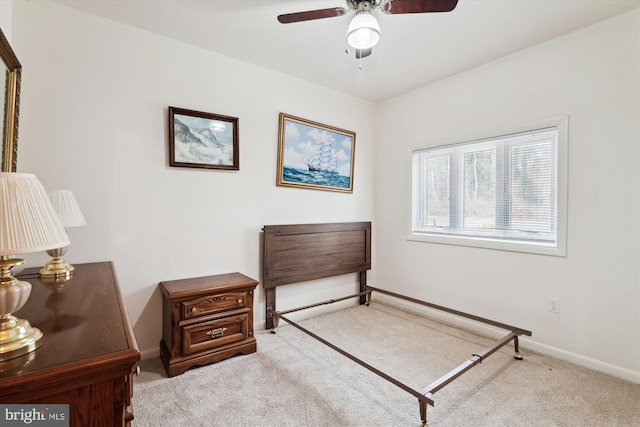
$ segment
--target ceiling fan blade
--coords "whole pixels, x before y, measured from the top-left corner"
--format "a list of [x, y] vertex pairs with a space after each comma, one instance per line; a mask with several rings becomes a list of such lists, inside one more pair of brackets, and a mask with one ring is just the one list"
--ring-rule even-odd
[[348, 9], [340, 7], [335, 8], [331, 8], [316, 10], [292, 13], [279, 15], [277, 18], [279, 22], [284, 24], [325, 18], [341, 16], [347, 13]]
[[367, 48], [369, 49], [356, 49], [355, 54], [356, 59], [360, 59], [368, 56], [371, 55], [372, 52], [372, 48]]
[[394, 0], [385, 5], [384, 10], [386, 13], [395, 14], [422, 13], [439, 12], [451, 12], [456, 6], [459, 0]]

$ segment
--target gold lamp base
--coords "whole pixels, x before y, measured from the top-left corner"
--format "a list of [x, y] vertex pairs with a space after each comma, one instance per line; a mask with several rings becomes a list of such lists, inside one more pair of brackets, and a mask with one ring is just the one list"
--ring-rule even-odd
[[38, 274], [42, 277], [70, 277], [76, 269], [67, 262], [59, 258], [54, 258], [42, 267]]
[[28, 321], [23, 319], [18, 319], [12, 315], [0, 316], [0, 361], [4, 361], [24, 355], [33, 351], [43, 343], [43, 334], [39, 329], [32, 327]]
[[10, 259], [6, 256], [0, 256], [0, 361], [6, 361], [24, 355], [33, 351], [43, 343], [43, 334], [39, 329], [32, 327], [28, 321], [16, 318], [11, 313], [19, 310], [28, 300], [32, 288], [30, 282], [20, 281], [11, 276], [10, 271], [12, 267], [23, 263], [23, 259]]
[[39, 272], [39, 277], [70, 277], [76, 269], [66, 261], [59, 257], [63, 256], [66, 252], [67, 247], [57, 248], [58, 249], [47, 250], [47, 253], [54, 258], [46, 264], [43, 267]]

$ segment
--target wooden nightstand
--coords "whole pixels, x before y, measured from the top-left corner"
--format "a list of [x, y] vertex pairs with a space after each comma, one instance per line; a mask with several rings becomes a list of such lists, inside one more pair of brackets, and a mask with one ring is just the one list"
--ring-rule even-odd
[[256, 351], [256, 340], [253, 333], [253, 296], [257, 281], [239, 273], [231, 273], [219, 275], [161, 282], [160, 287], [163, 294], [163, 338], [160, 344], [160, 355], [168, 376], [172, 377], [183, 373], [189, 368], [219, 361], [237, 354], [249, 354]]

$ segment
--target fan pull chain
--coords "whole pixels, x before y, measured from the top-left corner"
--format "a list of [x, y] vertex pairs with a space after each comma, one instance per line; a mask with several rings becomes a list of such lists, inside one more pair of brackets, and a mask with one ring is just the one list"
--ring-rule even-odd
[[[356, 54], [356, 59], [358, 60], [358, 64], [357, 66], [358, 70], [362, 70], [363, 69], [362, 64], [362, 56], [359, 57], [358, 58]], [[348, 55], [350, 54], [350, 49], [348, 48], [345, 49], [345, 54]]]

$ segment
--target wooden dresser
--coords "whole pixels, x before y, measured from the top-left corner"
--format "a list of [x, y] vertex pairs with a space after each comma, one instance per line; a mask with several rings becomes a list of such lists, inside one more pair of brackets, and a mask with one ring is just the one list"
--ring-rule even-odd
[[71, 280], [64, 284], [40, 281], [37, 275], [39, 268], [27, 269], [17, 277], [32, 284], [31, 296], [23, 308], [15, 313], [16, 317], [26, 319], [44, 333], [44, 344], [29, 354], [0, 363], [0, 404], [69, 404], [70, 427], [115, 426], [126, 426], [134, 418], [131, 406], [132, 384], [132, 372], [140, 356], [135, 338], [124, 306], [111, 261], [75, 265], [76, 270]]
[[161, 282], [160, 287], [163, 294], [163, 338], [161, 342], [160, 355], [169, 377], [181, 374], [191, 367], [215, 362], [239, 354], [248, 354], [256, 351], [256, 340], [253, 334], [253, 304], [254, 290], [259, 282], [239, 273], [229, 273], [220, 275]]

